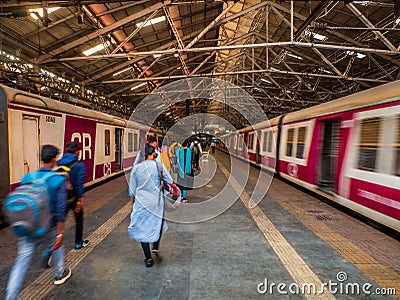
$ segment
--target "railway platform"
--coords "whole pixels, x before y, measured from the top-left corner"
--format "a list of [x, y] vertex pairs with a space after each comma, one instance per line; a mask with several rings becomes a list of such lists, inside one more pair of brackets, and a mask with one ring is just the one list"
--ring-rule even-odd
[[[146, 269], [142, 250], [139, 243], [129, 239], [127, 232], [130, 210], [126, 177], [121, 176], [87, 192], [85, 204], [85, 237], [91, 242], [88, 246], [79, 250], [73, 250], [74, 224], [72, 213], [68, 218], [65, 235], [66, 264], [72, 268], [72, 277], [61, 286], [53, 286], [53, 269], [42, 269], [40, 261], [41, 248], [37, 251], [26, 276], [20, 299], [252, 299], [256, 298], [285, 299], [395, 299], [400, 297], [400, 245], [398, 240], [368, 225], [338, 209], [279, 180], [273, 179], [268, 191], [257, 206], [251, 205], [251, 197], [260, 171], [252, 166], [244, 190], [238, 189], [242, 179], [230, 175], [231, 162], [228, 155], [218, 152], [202, 165], [198, 179], [210, 178], [202, 187], [188, 192], [188, 204], [184, 203], [175, 214], [188, 215], [195, 206], [219, 195], [224, 185], [230, 193], [224, 194], [237, 200], [227, 209], [208, 220], [192, 222], [169, 222], [169, 230], [163, 234], [161, 241], [162, 262]], [[4, 297], [8, 276], [16, 255], [17, 244], [15, 238], [9, 235], [6, 228], [0, 231], [0, 298]], [[245, 162], [235, 161], [239, 168]]]

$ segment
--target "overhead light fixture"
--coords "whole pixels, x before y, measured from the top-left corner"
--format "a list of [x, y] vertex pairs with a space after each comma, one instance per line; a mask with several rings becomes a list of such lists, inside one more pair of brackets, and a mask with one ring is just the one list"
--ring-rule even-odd
[[89, 49], [82, 52], [85, 56], [89, 56], [89, 55], [93, 54], [102, 50], [106, 47], [110, 46], [110, 42], [108, 40], [106, 43], [102, 43], [97, 45], [94, 47]]
[[131, 67], [128, 67], [113, 74], [112, 76], [116, 76], [125, 72], [134, 68], [130, 66]]
[[332, 72], [323, 68], [320, 68], [320, 71], [328, 74], [334, 74]]
[[136, 23], [136, 24], [137, 27], [141, 27], [143, 24], [143, 27], [150, 26], [148, 25], [152, 25], [165, 21], [166, 19], [166, 17], [164, 16], [160, 16], [162, 17], [159, 17], [152, 19], [145, 23], [143, 22]]
[[299, 60], [303, 60], [303, 58], [299, 56], [293, 54], [289, 52], [287, 52], [287, 56], [289, 56]]
[[154, 54], [153, 57], [156, 58], [160, 57], [163, 55], [161, 54]]
[[147, 82], [143, 82], [145, 83], [142, 83], [138, 85], [131, 88], [131, 90], [134, 90], [139, 88], [147, 84]]
[[353, 1], [353, 4], [359, 4], [363, 6], [369, 5], [368, 4], [372, 1]]
[[314, 39], [321, 41], [325, 41], [327, 38], [326, 36], [319, 34], [306, 30], [305, 29], [304, 34], [307, 36]]
[[271, 82], [263, 78], [261, 78], [261, 81], [264, 83], [269, 84], [273, 84]]
[[366, 57], [366, 55], [361, 53], [356, 53], [353, 51], [348, 50], [344, 53], [346, 53], [346, 55], [350, 56], [354, 56], [355, 54], [355, 57], [361, 59], [365, 57]]
[[[29, 9], [30, 16], [34, 19], [37, 20], [39, 19], [38, 15], [43, 18], [43, 8], [39, 8], [37, 9]], [[47, 8], [47, 10], [48, 14], [49, 14], [61, 8], [59, 7], [50, 7], [52, 8]]]
[[399, 18], [394, 21], [395, 25], [399, 25], [400, 23], [400, 18]]
[[270, 67], [269, 70], [272, 71], [279, 71], [277, 72], [282, 71], [278, 69], [273, 67], [272, 67]]
[[255, 87], [254, 86], [254, 90], [258, 92], [263, 92], [263, 90], [259, 88]]

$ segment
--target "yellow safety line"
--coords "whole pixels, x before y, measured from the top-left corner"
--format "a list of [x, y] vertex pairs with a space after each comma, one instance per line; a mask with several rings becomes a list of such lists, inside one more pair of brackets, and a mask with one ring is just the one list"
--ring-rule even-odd
[[[78, 251], [72, 250], [65, 255], [66, 266], [70, 267], [72, 271], [95, 247], [97, 245], [105, 239], [130, 213], [132, 204], [128, 203], [117, 212], [94, 232], [88, 237], [90, 244], [86, 247], [82, 248]], [[49, 269], [44, 272], [20, 293], [20, 299], [41, 299], [55, 287], [53, 284], [54, 278], [54, 273], [53, 269]]]
[[273, 199], [279, 200], [279, 204], [287, 210], [306, 226], [312, 230], [317, 235], [342, 256], [350, 262], [367, 276], [375, 282], [381, 287], [395, 289], [397, 295], [400, 290], [400, 275], [394, 271], [378, 262], [377, 260], [365, 252], [353, 243], [341, 235], [337, 233], [324, 223], [317, 220], [313, 217], [309, 215], [302, 209], [298, 206], [290, 201], [279, 193], [269, 190], [269, 193]]
[[[336, 299], [328, 290], [317, 276], [289, 243], [258, 206], [251, 208], [254, 205], [249, 205], [251, 200], [249, 194], [243, 191], [240, 197], [241, 200], [245, 206], [249, 211], [255, 222], [266, 238], [288, 272], [299, 287], [306, 286], [312, 284], [317, 288], [317, 292], [322, 287], [324, 287], [323, 293], [314, 295], [312, 294], [304, 294], [302, 295], [308, 299]], [[229, 182], [238, 194], [242, 189], [240, 185], [235, 178], [231, 177]], [[230, 175], [228, 170], [218, 161], [219, 168], [228, 179]]]

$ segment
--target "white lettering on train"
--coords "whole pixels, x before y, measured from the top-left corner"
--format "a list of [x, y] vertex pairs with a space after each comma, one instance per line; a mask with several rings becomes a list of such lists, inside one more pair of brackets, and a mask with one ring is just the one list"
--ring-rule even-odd
[[82, 148], [79, 154], [79, 159], [86, 160], [86, 152], [88, 152], [88, 159], [92, 159], [91, 146], [91, 138], [90, 134], [86, 133], [84, 133], [83, 132], [82, 137], [80, 133], [73, 133], [71, 139], [71, 141], [76, 141], [76, 138], [78, 141], [76, 142], [81, 143], [82, 143]]
[[112, 173], [111, 163], [104, 163], [103, 168], [103, 172], [104, 176], [109, 175]]

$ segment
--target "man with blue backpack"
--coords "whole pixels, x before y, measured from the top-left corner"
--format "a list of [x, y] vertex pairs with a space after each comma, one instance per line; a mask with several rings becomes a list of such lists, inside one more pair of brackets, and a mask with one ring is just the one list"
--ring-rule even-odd
[[[18, 210], [14, 207], [19, 203], [21, 212], [25, 207], [36, 208], [31, 210], [32, 214], [37, 213], [44, 215], [49, 214], [49, 220], [44, 219], [34, 220], [31, 225], [29, 221], [29, 216], [23, 221], [18, 222], [14, 221], [9, 221], [12, 229], [12, 233], [19, 236], [17, 257], [9, 277], [6, 293], [6, 300], [12, 300], [17, 299], [21, 289], [25, 275], [27, 271], [37, 245], [42, 242], [47, 242], [52, 251], [53, 263], [55, 274], [55, 279], [53, 283], [57, 285], [63, 284], [71, 275], [71, 268], [64, 266], [64, 250], [63, 245], [64, 223], [66, 218], [67, 192], [65, 184], [65, 177], [56, 173], [52, 169], [56, 163], [56, 158], [60, 151], [55, 147], [51, 145], [44, 145], [41, 150], [41, 158], [44, 165], [39, 170], [26, 174], [22, 179], [19, 186], [6, 200], [3, 210], [5, 214], [12, 217], [12, 210], [18, 215]], [[48, 198], [48, 207], [42, 207], [41, 199]], [[40, 188], [48, 192], [41, 194], [39, 199], [37, 195]], [[29, 196], [29, 189], [33, 192]], [[40, 228], [36, 231], [38, 224]]]

